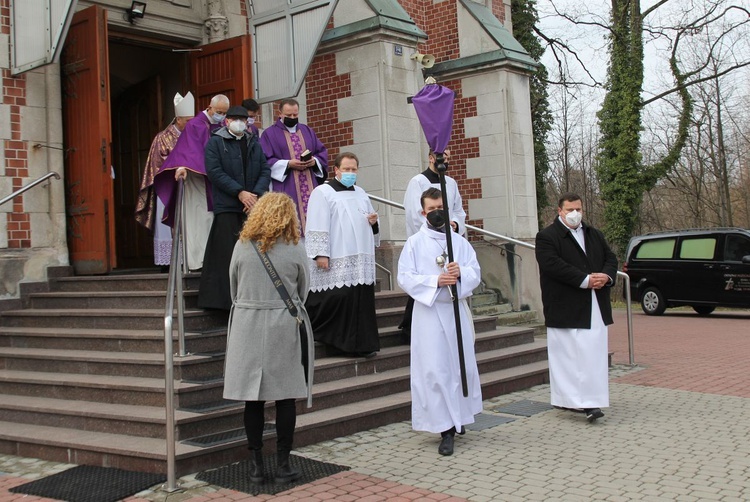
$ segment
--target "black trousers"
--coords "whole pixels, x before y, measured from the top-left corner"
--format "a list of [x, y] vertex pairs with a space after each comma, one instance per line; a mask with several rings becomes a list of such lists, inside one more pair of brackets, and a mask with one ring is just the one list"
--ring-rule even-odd
[[[277, 451], [291, 451], [293, 442], [294, 431], [296, 424], [296, 418], [295, 399], [275, 400], [276, 413]], [[249, 449], [254, 450], [261, 450], [263, 446], [264, 412], [265, 401], [246, 401], [244, 413], [244, 422], [248, 443]]]

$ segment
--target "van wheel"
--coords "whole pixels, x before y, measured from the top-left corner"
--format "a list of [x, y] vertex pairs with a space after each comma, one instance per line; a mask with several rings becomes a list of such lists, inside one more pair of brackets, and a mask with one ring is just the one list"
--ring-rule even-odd
[[642, 294], [641, 303], [642, 309], [646, 315], [659, 315], [663, 314], [666, 308], [666, 302], [661, 292], [656, 287], [647, 287]]
[[710, 314], [715, 310], [715, 306], [693, 306], [693, 308], [698, 314], [702, 316], [706, 316]]

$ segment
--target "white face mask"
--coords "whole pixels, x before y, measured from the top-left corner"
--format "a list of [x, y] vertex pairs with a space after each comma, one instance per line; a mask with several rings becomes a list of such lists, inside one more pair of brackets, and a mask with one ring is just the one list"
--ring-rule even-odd
[[246, 129], [247, 125], [245, 121], [239, 120], [234, 120], [229, 123], [228, 127], [231, 132], [237, 135], [241, 135]]
[[574, 210], [566, 214], [565, 217], [566, 222], [573, 228], [577, 228], [580, 223], [581, 223], [582, 219], [582, 215], [581, 211]]

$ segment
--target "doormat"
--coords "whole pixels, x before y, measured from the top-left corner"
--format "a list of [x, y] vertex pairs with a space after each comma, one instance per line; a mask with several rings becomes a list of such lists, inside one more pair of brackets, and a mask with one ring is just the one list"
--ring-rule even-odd
[[31, 495], [70, 502], [116, 502], [146, 489], [165, 482], [167, 477], [163, 474], [151, 473], [146, 473], [94, 466], [78, 466], [59, 473], [12, 488], [9, 492]]
[[466, 429], [472, 431], [480, 431], [503, 424], [512, 422], [516, 420], [515, 418], [505, 417], [483, 413], [475, 414], [475, 422], [465, 426]]
[[259, 484], [253, 483], [248, 479], [251, 466], [250, 460], [245, 460], [215, 469], [204, 471], [197, 475], [196, 479], [218, 486], [229, 489], [254, 495], [265, 494], [274, 495], [301, 485], [350, 469], [349, 467], [323, 462], [291, 454], [290, 461], [291, 466], [300, 470], [302, 477], [290, 483], [280, 484], [274, 483], [273, 478], [276, 467], [276, 454], [264, 455], [264, 482]]
[[547, 403], [528, 400], [523, 400], [491, 409], [492, 412], [502, 413], [520, 416], [529, 417], [539, 413], [553, 409], [551, 405]]

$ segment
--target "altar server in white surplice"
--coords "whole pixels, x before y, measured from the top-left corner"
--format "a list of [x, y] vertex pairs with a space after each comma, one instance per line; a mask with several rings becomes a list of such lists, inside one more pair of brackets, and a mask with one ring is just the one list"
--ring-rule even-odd
[[358, 168], [358, 160], [355, 154], [343, 151], [335, 160], [335, 178], [320, 185], [313, 190], [308, 201], [305, 240], [308, 257], [312, 260], [310, 290], [306, 305], [311, 321], [315, 340], [333, 347], [337, 350], [356, 357], [374, 357], [380, 347], [375, 311], [375, 248], [380, 242], [378, 217], [366, 192], [355, 184]]
[[547, 334], [551, 400], [551, 404], [557, 408], [585, 413], [589, 424], [605, 415], [600, 408], [609, 406], [608, 375], [608, 325], [613, 323], [610, 299], [610, 292], [617, 274], [617, 260], [600, 231], [582, 221], [582, 200], [577, 194], [569, 193], [560, 197], [558, 204], [558, 217], [536, 236], [536, 257], [540, 272], [540, 282]]
[[[452, 237], [454, 262], [442, 266], [438, 265], [438, 257], [447, 264], [447, 245], [444, 230], [445, 220], [440, 189], [429, 188], [421, 195], [422, 210], [427, 220], [418, 232], [407, 240], [399, 260], [398, 269], [398, 284], [415, 300], [412, 325], [411, 358], [412, 426], [414, 430], [441, 433], [442, 438], [438, 451], [442, 455], [452, 455], [455, 432], [462, 433], [463, 425], [474, 423], [474, 415], [482, 411], [482, 398], [474, 347], [474, 330], [472, 316], [466, 300], [480, 283], [480, 267], [473, 249], [467, 240], [454, 233]], [[463, 397], [453, 306], [449, 286], [456, 285], [459, 300], [460, 316], [469, 397]]]

